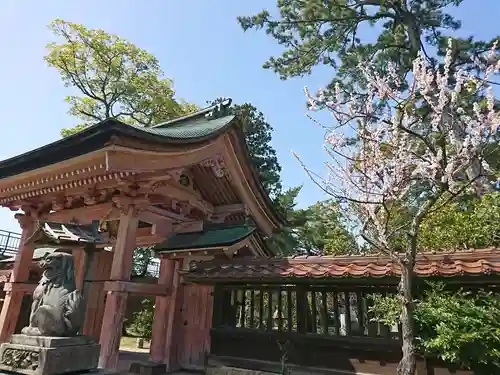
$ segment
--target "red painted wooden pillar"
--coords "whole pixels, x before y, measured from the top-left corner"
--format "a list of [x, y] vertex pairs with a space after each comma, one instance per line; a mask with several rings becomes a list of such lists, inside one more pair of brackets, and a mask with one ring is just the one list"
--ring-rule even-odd
[[91, 337], [98, 341], [100, 340], [101, 329], [104, 313], [106, 291], [104, 291], [104, 282], [110, 278], [110, 273], [113, 257], [113, 253], [108, 251], [100, 251], [94, 254], [94, 258], [91, 267], [90, 280], [86, 280], [86, 305], [85, 318], [83, 330], [83, 334]]
[[10, 282], [5, 284], [6, 293], [0, 316], [0, 342], [6, 342], [14, 334], [20, 312], [22, 301], [26, 292], [22, 290], [17, 290], [16, 284], [26, 282], [29, 277], [29, 271], [32, 260], [34, 249], [34, 245], [29, 242], [30, 237], [32, 236], [37, 228], [35, 220], [31, 216], [23, 214], [16, 214], [15, 217], [19, 222], [22, 229], [22, 234], [20, 239], [18, 252], [16, 256], [10, 278]]
[[[149, 357], [151, 361], [163, 363], [165, 360], [165, 341], [168, 333], [169, 311], [170, 296], [157, 296], [155, 302], [154, 319], [152, 329], [152, 337]], [[160, 259], [160, 272], [158, 281], [158, 285], [162, 285], [171, 292], [176, 271], [176, 264], [175, 260], [167, 259]]]
[[86, 258], [87, 256], [83, 248], [73, 249], [72, 253], [74, 262], [75, 284], [76, 288], [81, 291], [83, 290], [84, 281], [85, 275]]
[[212, 317], [213, 299], [212, 294], [213, 288], [210, 286], [195, 284], [186, 284], [183, 288], [184, 294], [182, 314], [182, 318], [181, 333], [179, 334], [182, 338], [180, 345], [178, 358], [182, 368], [194, 370], [201, 370], [204, 368], [206, 356], [210, 350], [210, 332], [212, 325]]
[[[103, 328], [100, 337], [101, 352], [99, 362], [99, 367], [103, 368], [116, 369], [118, 362], [119, 349], [121, 334], [127, 302], [128, 292], [114, 292], [108, 291], [107, 296], [103, 321]], [[133, 251], [136, 244], [136, 235], [138, 224], [137, 210], [134, 205], [129, 205], [121, 216], [111, 269], [110, 280], [115, 281], [126, 280], [130, 280], [132, 265]]]
[[175, 260], [172, 281], [171, 295], [167, 297], [167, 311], [166, 332], [164, 342], [164, 362], [167, 367], [167, 371], [174, 371], [179, 369], [178, 352], [178, 347], [182, 342], [182, 338], [179, 334], [180, 329], [179, 325], [182, 325], [182, 316], [183, 294], [179, 271], [180, 271], [182, 264], [182, 260]]

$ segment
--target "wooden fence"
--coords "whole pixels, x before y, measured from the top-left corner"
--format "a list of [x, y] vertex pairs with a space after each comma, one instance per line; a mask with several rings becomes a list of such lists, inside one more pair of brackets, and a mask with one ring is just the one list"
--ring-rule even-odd
[[[287, 284], [283, 285], [220, 285], [215, 286], [214, 297], [213, 326], [211, 333], [211, 355], [219, 357], [236, 359], [236, 366], [241, 359], [241, 366], [249, 367], [248, 361], [262, 361], [279, 362], [285, 353], [290, 364], [306, 367], [316, 367], [351, 373], [382, 374], [395, 374], [397, 364], [401, 356], [400, 326], [389, 327], [373, 321], [370, 309], [373, 294], [395, 293], [395, 286], [367, 286], [331, 285], [320, 286]], [[422, 359], [419, 364], [421, 368], [419, 374], [433, 375], [448, 374], [448, 370], [436, 367], [431, 362]]]

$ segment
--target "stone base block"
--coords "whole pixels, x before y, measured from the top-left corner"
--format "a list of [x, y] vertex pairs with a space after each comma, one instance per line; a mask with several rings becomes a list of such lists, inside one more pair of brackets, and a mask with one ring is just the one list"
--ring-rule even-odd
[[132, 363], [130, 367], [129, 373], [133, 374], [144, 375], [163, 375], [167, 373], [166, 366], [165, 364], [153, 363], [143, 363], [135, 362], [137, 363]]
[[38, 375], [61, 375], [67, 373], [91, 371], [97, 369], [100, 350], [100, 345], [95, 343], [88, 337], [82, 336], [64, 338], [60, 337], [38, 337], [22, 335], [13, 335], [11, 342], [0, 345], [0, 370], [6, 371], [15, 374]]
[[88, 345], [95, 344], [95, 341], [91, 338], [87, 336], [63, 337], [34, 336], [29, 336], [21, 334], [16, 334], [11, 337], [9, 343], [14, 344], [30, 346], [34, 346], [50, 348], [62, 347], [75, 346], [83, 346]]

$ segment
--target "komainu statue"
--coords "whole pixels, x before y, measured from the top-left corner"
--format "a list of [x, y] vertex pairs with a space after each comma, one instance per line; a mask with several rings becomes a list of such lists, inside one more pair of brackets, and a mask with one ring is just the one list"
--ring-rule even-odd
[[43, 270], [43, 274], [41, 279], [33, 294], [33, 302], [31, 307], [30, 322], [28, 327], [23, 328], [22, 333], [31, 336], [48, 336], [59, 337], [76, 336], [81, 327], [83, 319], [82, 311], [83, 307], [81, 293], [76, 289], [75, 281], [73, 255], [60, 252], [55, 252], [45, 256], [40, 262], [40, 265]]

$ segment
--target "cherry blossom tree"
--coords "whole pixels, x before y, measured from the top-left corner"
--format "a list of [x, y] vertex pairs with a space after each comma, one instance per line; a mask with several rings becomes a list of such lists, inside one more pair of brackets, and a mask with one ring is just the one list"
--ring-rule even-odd
[[[491, 52], [474, 61], [477, 71], [453, 70], [453, 49], [451, 43], [443, 62], [438, 66], [421, 55], [414, 61], [412, 73], [403, 80], [393, 66], [388, 64], [385, 76], [380, 76], [368, 63], [358, 67], [369, 84], [347, 98], [340, 89], [332, 91], [320, 91], [314, 96], [306, 89], [311, 111], [326, 108], [336, 121], [333, 126], [326, 127], [325, 147], [331, 159], [326, 163], [329, 173], [327, 177], [320, 177], [301, 163], [311, 178], [329, 194], [350, 208], [360, 223], [362, 237], [374, 250], [387, 254], [399, 265], [401, 272], [398, 294], [401, 308], [402, 336], [402, 359], [398, 367], [398, 375], [414, 375], [416, 367], [416, 355], [414, 324], [413, 270], [417, 251], [420, 225], [428, 214], [441, 208], [463, 193], [471, 191], [481, 196], [497, 179], [487, 162], [488, 153], [494, 149], [500, 118], [494, 95], [492, 79], [500, 71], [500, 62], [494, 45]], [[404, 251], [400, 252], [391, 245], [391, 238], [404, 234]], [[405, 220], [394, 220], [405, 209]]]

